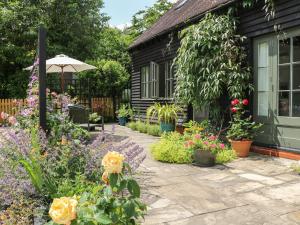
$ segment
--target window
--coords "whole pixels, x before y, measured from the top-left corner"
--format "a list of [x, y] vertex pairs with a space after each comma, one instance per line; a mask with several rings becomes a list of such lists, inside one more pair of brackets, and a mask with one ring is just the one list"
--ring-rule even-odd
[[269, 96], [269, 46], [268, 42], [263, 42], [259, 44], [258, 45], [258, 64], [257, 72], [258, 80], [257, 84], [258, 108], [258, 116], [268, 116]]
[[174, 75], [172, 67], [172, 61], [169, 61], [165, 63], [165, 97], [168, 98], [173, 98], [174, 88]]
[[144, 98], [149, 98], [150, 94], [149, 96], [149, 87], [150, 81], [149, 77], [150, 73], [150, 67], [148, 66], [146, 66], [141, 68], [141, 97]]
[[278, 116], [291, 117], [300, 117], [300, 36], [295, 36], [287, 39], [279, 40], [279, 46], [278, 75]]
[[152, 62], [151, 61], [150, 66], [146, 66], [141, 68], [141, 97], [144, 98], [154, 98], [158, 97], [158, 92], [159, 84], [158, 79], [159, 67], [157, 63]]

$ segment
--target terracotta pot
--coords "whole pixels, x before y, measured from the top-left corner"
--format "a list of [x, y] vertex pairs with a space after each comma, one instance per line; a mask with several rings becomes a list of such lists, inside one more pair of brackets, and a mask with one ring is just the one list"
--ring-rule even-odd
[[250, 148], [253, 142], [254, 141], [246, 140], [240, 141], [236, 141], [230, 140], [231, 145], [232, 149], [236, 152], [238, 157], [247, 157], [249, 154]]

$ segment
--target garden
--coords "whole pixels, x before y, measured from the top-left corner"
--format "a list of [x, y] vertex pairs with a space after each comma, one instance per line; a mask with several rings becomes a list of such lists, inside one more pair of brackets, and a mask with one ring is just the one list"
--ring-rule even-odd
[[[20, 107], [20, 112], [15, 117], [2, 112], [3, 127], [1, 128], [0, 159], [1, 163], [0, 170], [1, 181], [0, 186], [0, 224], [136, 224], [146, 212], [146, 205], [140, 200], [141, 190], [133, 175], [145, 157], [145, 152], [140, 146], [128, 140], [123, 140], [101, 133], [96, 137], [92, 139], [90, 133], [84, 130], [70, 120], [68, 106], [74, 102], [68, 95], [47, 92], [47, 128], [46, 132], [39, 128], [38, 117], [39, 97], [37, 69], [32, 74], [28, 89], [27, 106], [19, 106], [19, 102], [15, 102], [16, 107]], [[56, 105], [60, 106], [58, 111]]]

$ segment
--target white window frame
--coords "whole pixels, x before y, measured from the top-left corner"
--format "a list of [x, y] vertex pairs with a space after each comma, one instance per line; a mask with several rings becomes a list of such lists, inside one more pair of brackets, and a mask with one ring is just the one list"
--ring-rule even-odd
[[145, 66], [141, 68], [141, 97], [142, 99], [146, 99], [157, 98], [159, 94], [159, 66], [158, 64], [154, 62], [150, 62], [150, 65]]
[[173, 97], [174, 91], [174, 75], [172, 67], [172, 61], [167, 61], [165, 64], [165, 98], [170, 99], [174, 98]]
[[[279, 115], [279, 103], [277, 103], [277, 108], [278, 116], [281, 117], [291, 117], [295, 118], [299, 116], [293, 116], [293, 99], [294, 93], [299, 93], [300, 89], [294, 89], [294, 80], [293, 82], [294, 74], [294, 66], [296, 65], [300, 65], [300, 61], [294, 61], [294, 38], [300, 36], [300, 34], [296, 34], [292, 35], [287, 36], [289, 37], [283, 38], [278, 40], [278, 81], [277, 86], [278, 84], [277, 91], [277, 97], [279, 101], [279, 97], [280, 93], [288, 93], [289, 95], [289, 114], [290, 115], [286, 116]], [[279, 86], [280, 84], [279, 80], [280, 74], [280, 69], [281, 65], [282, 67], [287, 66], [289, 67], [290, 74], [289, 81], [290, 79], [289, 90], [280, 90]], [[290, 61], [286, 63], [280, 63], [280, 41], [285, 40], [286, 40], [289, 39], [290, 43], [290, 56], [289, 54]]]
[[145, 66], [141, 68], [141, 98], [149, 98], [149, 93], [150, 77], [150, 68], [149, 66]]

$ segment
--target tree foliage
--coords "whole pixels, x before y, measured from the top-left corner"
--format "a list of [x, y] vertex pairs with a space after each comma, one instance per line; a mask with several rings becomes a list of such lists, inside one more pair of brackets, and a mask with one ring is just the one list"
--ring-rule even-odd
[[47, 53], [48, 58], [52, 57], [57, 54], [63, 53], [70, 56], [82, 60], [95, 58], [97, 54], [97, 46], [102, 29], [107, 23], [108, 17], [100, 12], [103, 6], [103, 0], [72, 0], [68, 1], [52, 0], [44, 0], [40, 1], [32, 0], [16, 1], [14, 0], [0, 1], [0, 84], [0, 97], [24, 97], [26, 94], [26, 90], [29, 74], [22, 69], [31, 64], [36, 54], [37, 38], [37, 29], [40, 24], [44, 24], [48, 32], [47, 42], [48, 46]]
[[216, 109], [216, 103], [223, 94], [228, 93], [231, 97], [242, 98], [250, 87], [249, 81], [250, 77], [250, 72], [248, 67], [244, 65], [246, 55], [244, 50], [241, 45], [245, 38], [236, 34], [236, 25], [231, 16], [225, 15], [216, 16], [218, 15], [207, 14], [204, 19], [197, 24], [189, 27], [185, 29], [180, 33], [181, 43], [177, 56], [175, 60], [177, 86], [176, 84], [175, 96], [178, 101], [191, 103], [197, 107], [213, 106], [212, 109]]
[[130, 76], [126, 69], [120, 62], [112, 60], [96, 60], [92, 61], [89, 61], [89, 63], [97, 67], [97, 70], [83, 73], [80, 74], [80, 77], [86, 77], [95, 78], [97, 79], [92, 79], [98, 83], [94, 84], [90, 84], [93, 85], [97, 85], [97, 88], [102, 91], [103, 95], [112, 96], [119, 96], [121, 95], [123, 90], [126, 86], [128, 83]]
[[167, 0], [158, 0], [153, 6], [139, 11], [133, 16], [132, 21], [132, 25], [128, 30], [129, 34], [134, 38], [136, 38], [149, 28], [156, 22], [157, 22], [160, 17], [174, 5]]

